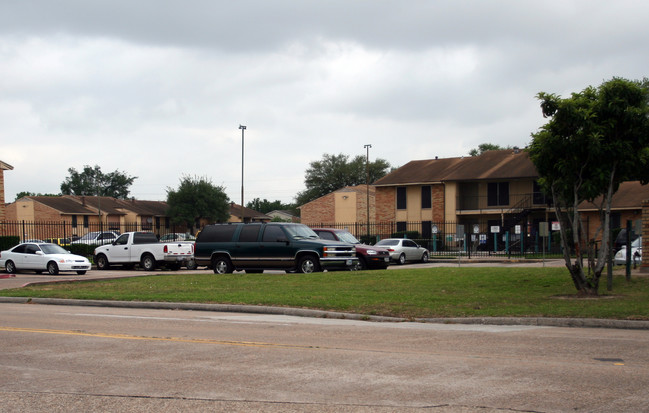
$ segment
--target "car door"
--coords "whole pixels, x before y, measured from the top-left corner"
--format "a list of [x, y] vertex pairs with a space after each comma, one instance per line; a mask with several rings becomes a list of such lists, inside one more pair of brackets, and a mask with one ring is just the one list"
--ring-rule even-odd
[[8, 255], [2, 257], [6, 259], [6, 260], [10, 260], [14, 262], [14, 263], [18, 269], [24, 268], [23, 265], [25, 261], [26, 256], [25, 249], [27, 244], [22, 244], [13, 248]]
[[129, 234], [122, 234], [116, 241], [115, 239], [114, 245], [109, 247], [110, 253], [110, 261], [116, 263], [131, 262], [131, 255], [130, 248], [128, 244]]
[[402, 243], [406, 256], [407, 261], [412, 261], [417, 260], [421, 257], [417, 256], [419, 255], [418, 246], [414, 241], [408, 240], [403, 240]]
[[259, 257], [265, 268], [285, 268], [289, 267], [293, 264], [295, 256], [295, 251], [290, 245], [289, 239], [280, 226], [270, 225], [265, 225], [260, 244], [259, 253]]
[[241, 228], [233, 248], [230, 252], [231, 254], [232, 261], [237, 268], [244, 267], [256, 267], [260, 265], [258, 254], [260, 244], [259, 243], [259, 235], [261, 228], [261, 224], [244, 224]]
[[20, 267], [25, 269], [38, 270], [42, 270], [46, 269], [47, 259], [40, 248], [37, 244], [26, 244], [25, 249], [24, 260]]

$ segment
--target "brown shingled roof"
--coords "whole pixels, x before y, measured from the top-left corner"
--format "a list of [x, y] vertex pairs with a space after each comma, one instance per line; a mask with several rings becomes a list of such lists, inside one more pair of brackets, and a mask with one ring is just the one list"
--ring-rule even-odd
[[100, 209], [102, 214], [115, 215], [125, 215], [125, 213], [117, 209], [122, 207], [120, 203], [116, 198], [101, 196], [102, 197], [92, 196], [86, 196], [64, 195], [63, 198], [71, 199], [81, 204], [92, 208], [96, 211]]
[[374, 186], [386, 186], [425, 183], [433, 183], [449, 181], [464, 181], [487, 180], [533, 178], [537, 178], [538, 174], [527, 152], [523, 150], [495, 150], [485, 152], [479, 156], [422, 160], [412, 161], [375, 182]]
[[73, 199], [67, 197], [51, 196], [30, 196], [26, 197], [56, 210], [63, 214], [82, 215], [96, 215], [96, 212]]
[[[649, 198], [649, 185], [643, 185], [638, 181], [630, 181], [621, 183], [617, 192], [613, 195], [611, 205], [611, 210], [636, 209], [642, 208], [642, 202]], [[594, 202], [583, 202], [579, 207], [580, 210], [596, 210], [601, 201], [602, 197], [598, 197]]]
[[168, 210], [168, 206], [166, 202], [162, 201], [152, 201], [130, 200], [119, 200], [120, 208], [127, 209], [136, 213], [139, 215], [148, 216], [146, 215], [155, 216], [166, 216]]

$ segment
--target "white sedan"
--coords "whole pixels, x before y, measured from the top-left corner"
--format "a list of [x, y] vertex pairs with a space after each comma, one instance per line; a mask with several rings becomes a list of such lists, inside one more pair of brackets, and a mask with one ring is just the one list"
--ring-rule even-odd
[[72, 254], [60, 246], [55, 244], [47, 243], [22, 243], [11, 249], [0, 252], [0, 267], [4, 267], [7, 273], [16, 273], [21, 270], [32, 270], [39, 274], [45, 271], [52, 275], [56, 275], [61, 271], [75, 271], [80, 275], [85, 274], [91, 267], [89, 260], [82, 256]]
[[[642, 237], [638, 237], [636, 240], [631, 243], [631, 264], [636, 265], [640, 264], [642, 260]], [[623, 246], [615, 255], [614, 260], [614, 265], [626, 265], [626, 257], [627, 247]]]

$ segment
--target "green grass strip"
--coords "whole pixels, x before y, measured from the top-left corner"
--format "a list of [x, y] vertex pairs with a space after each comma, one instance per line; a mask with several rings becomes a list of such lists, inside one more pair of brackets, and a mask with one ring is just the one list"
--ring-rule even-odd
[[1, 291], [0, 295], [19, 297], [49, 297], [78, 299], [242, 304], [280, 306], [350, 312], [368, 315], [378, 315], [410, 318], [514, 316], [519, 317], [570, 317], [649, 320], [649, 277], [635, 277], [630, 281], [619, 275], [615, 276], [612, 292], [606, 291], [606, 280], [602, 279], [599, 298], [579, 298], [565, 268], [461, 268], [438, 268], [305, 274], [241, 274], [219, 275], [201, 272], [190, 274], [163, 273], [159, 275], [109, 280], [48, 284]]

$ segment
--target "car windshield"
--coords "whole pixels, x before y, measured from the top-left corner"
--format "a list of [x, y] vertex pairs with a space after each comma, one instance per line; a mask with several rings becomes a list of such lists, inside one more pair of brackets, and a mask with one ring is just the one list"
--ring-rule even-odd
[[350, 233], [345, 231], [340, 231], [342, 232], [336, 232], [336, 233], [341, 241], [352, 244], [360, 244], [360, 241], [356, 238]]
[[318, 238], [318, 235], [310, 228], [305, 225], [295, 224], [297, 225], [287, 225], [284, 227], [291, 237], [296, 239], [305, 238]]
[[65, 249], [58, 245], [54, 244], [42, 244], [40, 245], [39, 245], [42, 251], [46, 254], [67, 254], [69, 253]]
[[99, 233], [100, 232], [91, 232], [84, 235], [84, 236], [79, 239], [83, 241], [93, 240], [96, 238]]
[[378, 246], [385, 245], [391, 246], [394, 246], [399, 244], [399, 240], [391, 240], [387, 239], [389, 240], [382, 240], [375, 244]]

